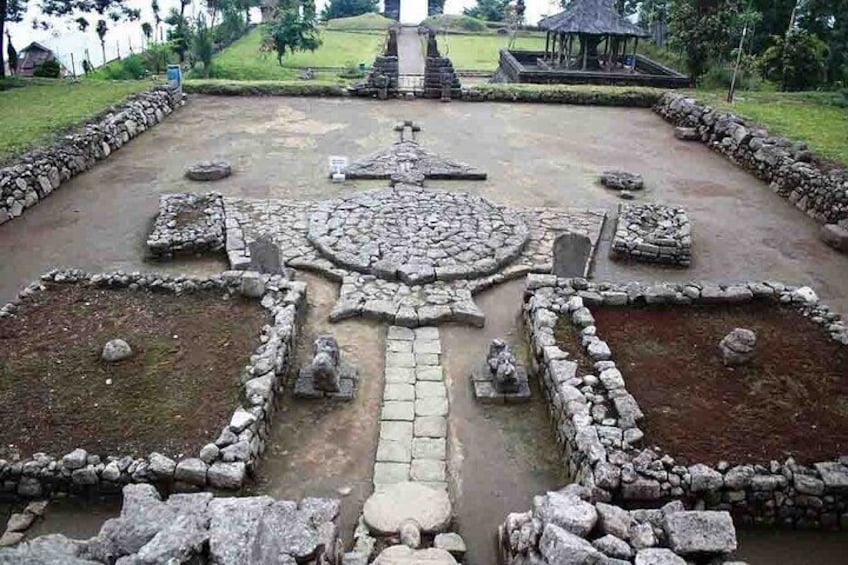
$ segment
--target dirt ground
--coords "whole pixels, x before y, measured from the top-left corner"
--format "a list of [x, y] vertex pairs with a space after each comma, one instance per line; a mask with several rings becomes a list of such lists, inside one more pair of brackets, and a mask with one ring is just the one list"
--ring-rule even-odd
[[[790, 455], [802, 464], [831, 460], [848, 449], [848, 350], [832, 341], [825, 331], [790, 307], [783, 307], [768, 301], [729, 307], [594, 309], [599, 335], [608, 342], [629, 387], [646, 414], [642, 426], [648, 445], [657, 444], [685, 464], [706, 463], [714, 465], [723, 460], [735, 464], [783, 461]], [[718, 349], [718, 342], [733, 328], [749, 328], [757, 333], [755, 356], [747, 366], [725, 367]], [[572, 330], [572, 351], [577, 339]], [[562, 324], [571, 329], [570, 321]]]
[[[54, 266], [72, 266], [94, 271], [120, 269], [212, 274], [227, 268], [221, 257], [160, 264], [146, 260], [145, 240], [157, 210], [160, 193], [215, 190], [233, 196], [320, 199], [383, 185], [372, 182], [333, 184], [327, 178], [329, 155], [342, 155], [355, 159], [385, 147], [398, 138], [392, 128], [398, 120], [413, 119], [423, 128], [418, 138], [430, 149], [487, 170], [490, 179], [482, 182], [434, 182], [429, 185], [476, 192], [498, 203], [518, 206], [605, 207], [613, 216], [621, 200], [596, 182], [606, 168], [624, 168], [644, 175], [647, 187], [638, 199], [684, 206], [691, 216], [695, 238], [693, 268], [681, 270], [613, 263], [607, 257], [612, 226], [608, 224], [595, 264], [597, 280], [716, 280], [773, 279], [812, 285], [835, 310], [848, 313], [848, 260], [817, 240], [818, 225], [769, 190], [767, 186], [699, 144], [687, 144], [674, 140], [671, 127], [648, 110], [512, 104], [437, 103], [419, 100], [378, 103], [366, 100], [278, 98], [224, 98], [192, 96], [184, 108], [18, 218], [0, 227], [0, 302], [11, 299], [19, 288]], [[559, 483], [556, 470], [544, 456], [551, 429], [523, 423], [542, 421], [542, 410], [531, 406], [525, 420], [512, 418], [508, 409], [488, 411], [474, 405], [461, 378], [494, 335], [518, 340], [521, 331], [513, 324], [519, 308], [520, 283], [478, 297], [490, 320], [486, 329], [445, 328], [445, 356], [452, 404], [451, 459], [462, 475], [453, 484], [462, 497], [456, 509], [458, 527], [475, 545], [470, 560], [488, 565], [493, 546], [477, 550], [507, 511], [524, 511], [531, 505], [531, 496]], [[357, 319], [332, 326], [325, 320], [334, 296], [334, 285], [314, 283], [309, 288], [311, 310], [305, 337], [330, 328], [365, 379], [357, 405], [326, 410], [284, 403], [256, 489], [284, 498], [333, 493], [345, 486], [353, 490], [345, 500], [342, 523], [347, 537], [370, 485], [376, 439], [376, 408], [382, 388], [383, 327]], [[215, 158], [231, 160], [235, 174], [216, 183], [194, 183], [183, 178], [184, 167], [198, 160]], [[489, 454], [509, 472], [490, 474]], [[516, 450], [519, 443], [527, 441], [527, 451]]]
[[[88, 288], [81, 285], [53, 285], [49, 291], [33, 294], [14, 317], [0, 320], [0, 405], [16, 409], [0, 411], [0, 457], [10, 459], [16, 454], [26, 458], [39, 451], [59, 458], [79, 446], [94, 454], [144, 456], [154, 451], [173, 457], [195, 452], [217, 436], [238, 399], [238, 374], [258, 344], [258, 332], [266, 322], [263, 309], [256, 303], [239, 299], [223, 300], [218, 293], [201, 293], [178, 297], [172, 294]], [[133, 349], [133, 356], [113, 364], [99, 358], [104, 345], [116, 337], [126, 340]]]

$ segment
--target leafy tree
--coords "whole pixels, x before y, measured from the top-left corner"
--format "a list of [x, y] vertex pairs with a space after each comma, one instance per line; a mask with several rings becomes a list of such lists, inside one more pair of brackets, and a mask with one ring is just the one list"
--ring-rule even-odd
[[780, 84], [782, 90], [804, 90], [811, 89], [823, 83], [826, 77], [826, 62], [829, 54], [827, 45], [817, 37], [804, 30], [794, 29], [785, 34], [772, 37], [773, 45], [764, 52], [761, 58], [764, 74], [766, 78]]
[[[26, 10], [26, 0], [0, 0], [0, 55], [3, 51], [3, 44], [5, 25], [5, 21], [13, 22], [17, 22], [21, 21]], [[5, 78], [5, 66], [0, 62], [0, 79]], [[11, 66], [12, 56], [7, 53]], [[9, 43], [8, 45], [11, 46], [11, 40], [8, 39]], [[17, 54], [15, 51], [15, 58], [17, 61]], [[6, 30], [6, 37], [8, 38], [8, 33]]]
[[477, 4], [470, 8], [466, 8], [462, 11], [464, 15], [486, 21], [499, 22], [504, 21], [510, 0], [477, 0]]
[[[151, 9], [154, 15], [155, 29], [158, 36], [158, 31], [160, 28], [162, 21], [163, 21], [160, 15], [160, 6], [157, 0], [152, 0], [151, 5]], [[157, 38], [153, 38], [156, 39], [161, 40], [161, 35]]]
[[330, 0], [325, 6], [321, 13], [321, 19], [326, 20], [360, 15], [377, 11], [379, 7], [379, 0]]
[[670, 0], [669, 9], [669, 42], [672, 47], [680, 51], [686, 59], [691, 75], [696, 79], [705, 73], [710, 63], [723, 61], [730, 56], [734, 47], [732, 30], [738, 27], [739, 4], [737, 0]]
[[207, 24], [206, 19], [202, 14], [197, 17], [194, 32], [192, 36], [191, 49], [194, 60], [203, 64], [203, 76], [208, 78], [212, 63], [213, 50], [212, 33], [212, 29]]
[[844, 86], [848, 79], [848, 0], [804, 0], [797, 16], [797, 24], [803, 29], [815, 35], [827, 43], [829, 50], [827, 60], [828, 78], [830, 82], [841, 82]]
[[428, 0], [428, 16], [443, 14], [444, 12], [444, 6], [445, 0]]
[[191, 39], [191, 30], [190, 23], [184, 14], [186, 6], [190, 4], [191, 0], [181, 0], [180, 9], [172, 8], [164, 21], [171, 27], [167, 32], [167, 38], [173, 49], [178, 54], [180, 63], [185, 61], [185, 56], [189, 50]]
[[61, 68], [59, 62], [54, 59], [45, 61], [36, 67], [33, 72], [33, 76], [45, 78], [59, 78], [61, 73]]
[[313, 14], [308, 11], [301, 13], [296, 7], [287, 9], [277, 10], [273, 19], [265, 28], [262, 49], [269, 52], [275, 52], [279, 63], [282, 67], [282, 61], [287, 52], [306, 51], [314, 51], [322, 44], [318, 34], [317, 23]]

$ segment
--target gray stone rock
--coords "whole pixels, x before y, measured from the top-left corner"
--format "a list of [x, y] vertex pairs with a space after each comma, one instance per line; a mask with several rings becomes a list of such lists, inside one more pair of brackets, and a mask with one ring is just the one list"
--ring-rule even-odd
[[642, 189], [645, 184], [641, 175], [631, 173], [623, 171], [612, 171], [604, 171], [601, 177], [601, 182], [605, 187], [617, 190], [625, 190], [632, 191]]
[[31, 526], [35, 519], [34, 514], [26, 513], [13, 513], [9, 518], [6, 525], [6, 530], [10, 532], [22, 532], [26, 530]]
[[214, 160], [210, 161], [200, 161], [189, 167], [185, 173], [186, 178], [197, 181], [212, 181], [222, 179], [230, 175], [232, 171], [230, 163], [223, 160]]
[[385, 548], [371, 565], [455, 565], [458, 563], [449, 552], [437, 548], [417, 549], [412, 549], [404, 545], [399, 545]]
[[251, 551], [251, 563], [276, 563], [284, 556], [290, 556], [301, 562], [317, 557], [320, 549], [320, 541], [318, 529], [312, 524], [308, 514], [298, 511], [297, 506], [294, 502], [286, 501], [277, 501], [266, 508], [257, 526], [256, 536]]
[[117, 362], [130, 357], [133, 353], [132, 349], [128, 343], [121, 339], [112, 339], [105, 344], [100, 357], [107, 362]]
[[630, 529], [633, 524], [633, 519], [630, 513], [621, 507], [599, 502], [595, 505], [598, 516], [599, 526], [602, 532], [612, 535], [624, 540], [629, 539]]
[[635, 560], [635, 565], [686, 565], [686, 560], [679, 556], [669, 549], [665, 548], [646, 548], [638, 551]]
[[558, 277], [564, 278], [581, 277], [585, 276], [592, 250], [592, 241], [584, 235], [576, 233], [566, 233], [556, 238], [553, 248], [553, 273]]
[[149, 464], [148, 469], [155, 479], [164, 480], [172, 479], [176, 468], [176, 463], [171, 459], [161, 454], [155, 452], [150, 454], [149, 459]]
[[457, 559], [461, 562], [467, 550], [466, 544], [463, 539], [458, 533], [448, 532], [437, 534], [434, 540], [434, 547], [440, 549], [447, 551]]
[[137, 552], [135, 562], [148, 564], [171, 563], [187, 563], [194, 559], [200, 559], [209, 537], [206, 518], [195, 515], [178, 515], [175, 520], [160, 531], [146, 544]]
[[831, 247], [842, 252], [848, 252], [848, 229], [838, 224], [827, 224], [821, 228], [820, 233], [821, 240]]
[[66, 469], [73, 470], [80, 469], [86, 465], [87, 457], [87, 453], [84, 449], [78, 448], [62, 457], [62, 464]]
[[696, 493], [717, 490], [723, 486], [723, 477], [719, 472], [704, 464], [696, 464], [688, 468], [691, 479], [691, 491]]
[[719, 348], [725, 365], [732, 366], [744, 365], [750, 362], [753, 357], [757, 339], [756, 333], [749, 329], [743, 328], [735, 328], [720, 341]]
[[273, 499], [267, 496], [258, 497], [230, 498], [219, 498], [212, 500], [209, 504], [210, 523], [209, 528], [209, 551], [210, 563], [217, 565], [240, 565], [250, 562], [254, 544], [256, 540], [258, 524], [264, 515], [264, 511], [274, 503]]
[[174, 476], [176, 480], [182, 481], [199, 486], [205, 486], [206, 483], [207, 465], [204, 461], [198, 458], [188, 458], [180, 461], [176, 466]]
[[664, 530], [668, 539], [669, 547], [676, 553], [683, 555], [706, 553], [725, 554], [733, 551], [737, 548], [736, 532], [729, 512], [705, 511], [684, 511], [667, 514], [664, 519]]
[[633, 555], [633, 550], [627, 542], [613, 535], [608, 534], [593, 541], [592, 544], [597, 550], [606, 555], [613, 558], [627, 560], [631, 559]]
[[423, 533], [433, 533], [444, 531], [450, 522], [452, 514], [452, 506], [447, 492], [412, 482], [402, 482], [387, 486], [372, 495], [364, 504], [363, 515], [366, 524], [371, 531], [383, 534], [395, 534], [400, 531], [400, 527], [406, 520], [413, 520], [418, 523]]
[[207, 478], [209, 485], [216, 488], [227, 489], [238, 489], [242, 487], [244, 481], [245, 471], [245, 463], [240, 461], [236, 462], [219, 462], [212, 463], [207, 470]]
[[421, 531], [417, 524], [414, 520], [407, 520], [401, 524], [399, 534], [400, 540], [402, 544], [412, 549], [418, 549], [421, 545]]
[[585, 537], [592, 531], [598, 519], [598, 514], [594, 506], [574, 495], [557, 492], [548, 492], [541, 500], [534, 510], [534, 515], [545, 523], [552, 523], [578, 536]]
[[555, 524], [549, 523], [544, 528], [539, 544], [539, 550], [548, 563], [560, 565], [593, 565], [601, 562], [603, 558], [602, 554], [586, 540], [563, 529]]

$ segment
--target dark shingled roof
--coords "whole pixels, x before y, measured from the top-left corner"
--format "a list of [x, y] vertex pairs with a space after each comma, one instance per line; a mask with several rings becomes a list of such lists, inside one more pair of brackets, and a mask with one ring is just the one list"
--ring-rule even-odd
[[544, 18], [539, 23], [539, 27], [543, 30], [560, 33], [580, 33], [594, 35], [614, 35], [648, 37], [648, 33], [639, 26], [634, 24], [618, 13], [613, 4], [613, 0], [573, 0], [572, 4], [564, 11], [558, 14]]

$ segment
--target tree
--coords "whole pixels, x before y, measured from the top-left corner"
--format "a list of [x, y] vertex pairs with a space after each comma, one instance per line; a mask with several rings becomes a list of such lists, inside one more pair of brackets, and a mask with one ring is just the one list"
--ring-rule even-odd
[[148, 22], [143, 22], [141, 25], [142, 33], [145, 38], [148, 45], [150, 44], [153, 33], [153, 29], [152, 25]]
[[463, 14], [467, 16], [486, 21], [499, 22], [504, 21], [510, 0], [477, 0], [477, 4], [473, 7], [464, 9]]
[[173, 50], [177, 53], [180, 62], [184, 62], [186, 54], [189, 50], [191, 38], [191, 34], [190, 23], [184, 14], [185, 8], [192, 0], [181, 0], [180, 11], [173, 7], [164, 21], [171, 27], [167, 32], [167, 39], [171, 43]]
[[764, 77], [780, 84], [782, 90], [805, 90], [814, 88], [824, 82], [826, 78], [828, 48], [826, 44], [813, 34], [801, 29], [794, 29], [783, 35], [772, 36], [773, 45], [764, 52], [761, 58]]
[[[154, 18], [156, 35], [159, 35], [159, 31], [162, 21], [160, 14], [160, 8], [159, 4], [157, 0], [152, 0], [151, 5], [151, 9], [154, 15]], [[158, 38], [161, 42], [161, 35]], [[155, 36], [154, 39], [155, 41], [157, 38]]]
[[100, 42], [102, 53], [103, 63], [104, 67], [106, 63], [105, 42], [105, 37], [108, 30], [105, 20], [101, 19], [97, 21], [96, 28], [96, 32], [98, 36]]
[[360, 15], [377, 11], [379, 7], [379, 0], [331, 0], [325, 6], [321, 13], [321, 19], [326, 20]]
[[7, 58], [10, 72], [12, 75], [16, 74], [16, 70], [18, 65], [18, 56], [17, 52], [12, 43], [10, 34], [6, 29], [7, 47]]
[[198, 61], [203, 64], [203, 76], [208, 77], [212, 65], [213, 47], [211, 26], [207, 25], [206, 19], [201, 13], [196, 19], [194, 32], [191, 41], [191, 45], [192, 55], [195, 61]]
[[827, 59], [827, 79], [831, 82], [841, 81], [844, 86], [848, 79], [848, 0], [804, 0], [801, 4], [797, 19], [798, 26], [816, 36], [827, 43], [829, 51]]
[[[22, 19], [26, 9], [26, 0], [0, 0], [0, 54], [3, 53], [4, 30], [8, 39], [8, 33], [5, 29], [5, 25], [6, 21], [13, 22], [18, 22]], [[5, 78], [5, 67], [0, 61], [0, 79]], [[13, 59], [9, 56], [10, 66]], [[11, 41], [9, 38], [9, 46], [11, 46]], [[15, 57], [17, 60], [17, 54], [15, 51]]]
[[669, 9], [669, 42], [672, 47], [680, 51], [686, 58], [690, 74], [697, 79], [705, 73], [709, 63], [724, 61], [730, 56], [733, 48], [734, 29], [738, 26], [739, 5], [737, 0], [670, 0]]
[[282, 61], [287, 52], [306, 51], [314, 51], [322, 44], [318, 34], [317, 23], [313, 15], [306, 11], [302, 14], [296, 7], [287, 9], [277, 10], [271, 22], [266, 26], [262, 49], [269, 52], [275, 52], [279, 63], [282, 67]]

